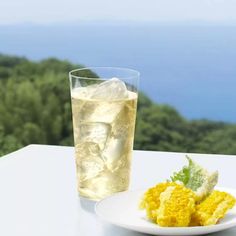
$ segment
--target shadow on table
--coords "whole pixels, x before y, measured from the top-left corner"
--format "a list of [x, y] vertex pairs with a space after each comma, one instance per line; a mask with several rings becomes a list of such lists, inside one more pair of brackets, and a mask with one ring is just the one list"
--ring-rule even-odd
[[[125, 236], [147, 236], [150, 234], [146, 234], [133, 231], [125, 229], [112, 225], [110, 225], [108, 224], [104, 226], [104, 230], [102, 235], [105, 236]], [[215, 233], [208, 234], [204, 236], [236, 236], [236, 228], [232, 228], [234, 229], [230, 229], [223, 231]]]
[[80, 205], [83, 210], [90, 213], [95, 214], [95, 209], [96, 201], [94, 201], [81, 197], [79, 198], [80, 202]]
[[[103, 224], [96, 216], [94, 208], [96, 204], [96, 202], [85, 198], [79, 197], [80, 206], [84, 212], [88, 213], [90, 214], [85, 215], [87, 220], [89, 220], [92, 225], [96, 225], [97, 235], [108, 236], [135, 236], [146, 236], [146, 234], [144, 234], [129, 230], [119, 227], [103, 222]], [[83, 230], [84, 234], [85, 235], [90, 235], [94, 233], [92, 228], [88, 228], [88, 226], [84, 223], [81, 225], [79, 225], [79, 229], [80, 235]], [[81, 224], [82, 220], [80, 220]]]
[[119, 227], [113, 225], [107, 224], [108, 225], [104, 225], [104, 230], [102, 235], [105, 236], [122, 236], [120, 235], [125, 236], [146, 236], [149, 234], [145, 234], [129, 230]]
[[235, 236], [236, 234], [236, 227], [234, 228], [222, 231], [215, 233], [208, 234], [206, 235], [213, 236]]
[[[104, 228], [103, 234], [101, 235], [106, 236], [125, 236], [147, 236], [150, 234], [145, 234], [129, 230], [119, 227], [111, 225], [106, 225]], [[223, 231], [215, 233], [213, 233], [205, 235], [206, 236], [236, 236], [236, 228], [232, 228], [234, 229], [230, 229]]]

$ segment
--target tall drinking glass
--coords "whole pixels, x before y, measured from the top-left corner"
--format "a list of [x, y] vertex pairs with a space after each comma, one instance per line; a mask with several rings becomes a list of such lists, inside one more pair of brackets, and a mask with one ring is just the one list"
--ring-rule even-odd
[[69, 73], [71, 93], [73, 121], [74, 138], [78, 184], [78, 190], [80, 195], [89, 199], [98, 200], [117, 192], [128, 190], [130, 175], [131, 159], [133, 147], [137, 102], [138, 93], [137, 90], [139, 76], [139, 72], [130, 69], [106, 67], [92, 67], [90, 68], [83, 68], [74, 70]]

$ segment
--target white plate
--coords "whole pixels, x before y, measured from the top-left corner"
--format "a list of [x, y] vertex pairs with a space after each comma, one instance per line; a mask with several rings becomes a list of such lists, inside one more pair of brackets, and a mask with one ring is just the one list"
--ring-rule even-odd
[[[124, 192], [121, 192], [106, 198], [97, 203], [95, 207], [96, 214], [102, 219], [108, 222], [121, 227], [139, 232], [151, 234], [156, 235], [195, 235], [206, 234], [224, 230], [236, 226], [236, 207], [229, 211], [225, 217], [216, 225], [210, 226], [188, 227], [161, 227], [147, 220], [145, 216], [145, 212], [138, 209], [139, 202], [142, 196], [145, 191], [128, 191]], [[232, 194], [232, 195], [236, 196], [236, 189], [217, 188], [220, 190], [225, 191]]]

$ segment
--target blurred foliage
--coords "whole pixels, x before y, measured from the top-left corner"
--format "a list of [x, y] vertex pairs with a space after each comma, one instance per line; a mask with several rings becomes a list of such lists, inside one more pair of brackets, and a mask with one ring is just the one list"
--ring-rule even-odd
[[[73, 145], [71, 109], [69, 88], [68, 71], [82, 66], [78, 65], [74, 65], [66, 61], [62, 61], [52, 58], [38, 62], [33, 62], [24, 58], [0, 55], [0, 156], [32, 143], [62, 145]], [[137, 122], [134, 149], [169, 151], [211, 153], [236, 154], [236, 125], [219, 122], [204, 120], [189, 121], [184, 118], [171, 106], [155, 104], [146, 96], [141, 92], [139, 96]]]

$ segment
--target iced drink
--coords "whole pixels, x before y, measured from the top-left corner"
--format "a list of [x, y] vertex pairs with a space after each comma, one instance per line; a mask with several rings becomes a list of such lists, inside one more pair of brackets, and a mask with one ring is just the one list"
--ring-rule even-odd
[[76, 162], [78, 178], [78, 190], [81, 196], [96, 200], [103, 198], [116, 192], [127, 190], [129, 183], [130, 168], [134, 134], [137, 100], [137, 93], [128, 90], [124, 82], [116, 78], [83, 87], [74, 88], [71, 92], [75, 149], [76, 151]]

